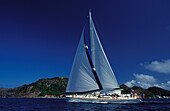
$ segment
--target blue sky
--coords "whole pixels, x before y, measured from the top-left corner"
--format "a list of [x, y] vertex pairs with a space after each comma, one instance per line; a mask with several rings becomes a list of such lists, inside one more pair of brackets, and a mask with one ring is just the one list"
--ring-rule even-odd
[[43, 78], [50, 78], [60, 76], [69, 77], [69, 75], [75, 53], [83, 27], [86, 22], [89, 8], [92, 10], [92, 16], [101, 41], [107, 56], [118, 80], [119, 84], [125, 84], [129, 86], [136, 85], [146, 88], [150, 86], [159, 86], [170, 90], [170, 13], [169, 15], [170, 7], [170, 1], [146, 0], [131, 0], [129, 1], [125, 0], [119, 1], [121, 0], [90, 0], [70, 0], [72, 1], [64, 0], [36, 0], [32, 1], [14, 0], [7, 0], [3, 2], [0, 0], [0, 87], [6, 87], [11, 88], [31, 83]]

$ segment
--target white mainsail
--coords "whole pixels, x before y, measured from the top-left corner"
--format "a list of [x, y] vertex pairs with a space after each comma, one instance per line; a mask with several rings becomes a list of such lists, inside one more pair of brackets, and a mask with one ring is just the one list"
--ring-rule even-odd
[[69, 79], [66, 90], [66, 93], [76, 93], [87, 92], [95, 90], [98, 90], [99, 88], [92, 71], [88, 58], [86, 53], [86, 49], [84, 49], [88, 47], [85, 47], [84, 40], [84, 28], [79, 42], [79, 43], [74, 60], [71, 71]]
[[91, 54], [92, 60], [88, 52], [88, 47], [86, 46], [85, 39], [85, 27], [83, 30], [79, 43], [76, 53], [73, 63], [69, 79], [66, 90], [66, 93], [81, 93], [94, 91], [101, 90], [112, 90], [119, 87], [118, 83], [106, 56], [101, 44], [95, 28], [92, 20], [91, 13], [90, 11], [89, 15], [90, 23], [90, 34], [91, 50]]
[[94, 25], [92, 20], [91, 13], [92, 12], [89, 12], [90, 26], [90, 31], [91, 47], [91, 51], [92, 61], [95, 68], [98, 76], [103, 88], [103, 90], [112, 90], [116, 88], [119, 88], [119, 86], [115, 76], [111, 67], [106, 56], [100, 41]]

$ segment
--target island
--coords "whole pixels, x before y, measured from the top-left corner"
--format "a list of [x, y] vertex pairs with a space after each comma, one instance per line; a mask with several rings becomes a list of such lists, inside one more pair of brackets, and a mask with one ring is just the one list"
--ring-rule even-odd
[[[65, 92], [68, 80], [68, 78], [66, 77], [54, 77], [56, 78], [51, 78], [41, 79], [33, 83], [27, 85], [27, 84], [20, 86], [20, 87], [8, 89], [9, 88], [0, 88], [0, 97], [7, 98], [11, 97], [22, 98], [64, 98], [65, 96]], [[131, 87], [131, 88], [123, 84], [119, 86], [122, 90], [121, 93], [124, 94], [131, 94], [132, 92], [132, 91], [140, 96], [141, 95], [143, 94], [144, 96], [142, 97], [147, 98], [170, 98], [170, 91], [157, 87], [156, 86], [148, 88], [149, 89], [144, 89], [140, 87], [136, 86]]]

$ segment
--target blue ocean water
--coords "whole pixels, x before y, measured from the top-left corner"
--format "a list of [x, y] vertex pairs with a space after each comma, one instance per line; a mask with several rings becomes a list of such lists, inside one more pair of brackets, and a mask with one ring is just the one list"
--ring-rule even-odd
[[79, 110], [84, 111], [107, 111], [105, 110], [112, 111], [144, 111], [142, 110], [149, 111], [147, 110], [152, 111], [150, 110], [157, 111], [170, 111], [170, 99], [145, 99], [142, 101], [132, 101], [134, 102], [128, 101], [119, 101], [115, 102], [107, 101], [92, 101], [88, 100], [84, 101], [76, 100], [72, 100], [68, 102], [68, 100], [64, 99], [54, 99], [36, 98], [0, 98], [0, 111], [81, 111]]

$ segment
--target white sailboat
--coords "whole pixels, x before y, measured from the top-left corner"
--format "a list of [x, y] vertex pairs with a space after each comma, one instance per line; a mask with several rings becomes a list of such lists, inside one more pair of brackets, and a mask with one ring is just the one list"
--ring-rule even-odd
[[[114, 73], [110, 65], [102, 46], [95, 28], [90, 11], [89, 13], [89, 17], [90, 37], [90, 49], [88, 46], [86, 42], [86, 34], [85, 30], [86, 24], [83, 29], [81, 37], [78, 46], [73, 63], [69, 79], [66, 90], [66, 97], [74, 98], [89, 99], [100, 99], [102, 98], [113, 99], [113, 97], [109, 91], [113, 91], [114, 89], [119, 88], [119, 86]], [[104, 91], [111, 95], [107, 96], [105, 92], [105, 94], [99, 94], [100, 91]]]

